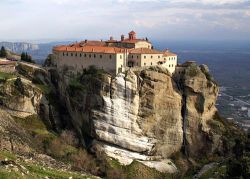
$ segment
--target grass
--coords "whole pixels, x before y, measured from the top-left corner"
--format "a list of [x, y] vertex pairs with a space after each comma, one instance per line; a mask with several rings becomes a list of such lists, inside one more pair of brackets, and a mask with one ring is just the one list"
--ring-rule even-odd
[[117, 160], [113, 159], [109, 159], [108, 161], [111, 168], [118, 169], [122, 171], [122, 173], [124, 173], [127, 179], [135, 179], [133, 178], [139, 179], [143, 179], [147, 178], [154, 179], [168, 179], [175, 178], [176, 176], [169, 174], [164, 174], [152, 168], [148, 167], [141, 163], [137, 161], [133, 161], [130, 165], [126, 166], [120, 164]]
[[40, 131], [37, 133], [46, 133], [47, 129], [45, 125], [41, 119], [37, 116], [36, 115], [32, 115], [25, 118], [22, 118], [14, 117], [15, 121], [19, 124], [24, 128], [29, 131]]
[[50, 86], [48, 85], [36, 84], [37, 87], [45, 94], [50, 94], [51, 90], [52, 90]]
[[16, 75], [12, 73], [8, 73], [0, 72], [0, 80], [6, 80], [16, 77]]
[[7, 151], [0, 151], [0, 161], [3, 160], [5, 160], [7, 158], [9, 160], [15, 160], [16, 158], [17, 157], [13, 154]]
[[220, 167], [215, 167], [209, 170], [200, 177], [200, 179], [204, 179], [211, 178], [218, 179], [222, 177], [219, 175], [224, 175], [225, 177], [226, 171], [226, 167], [224, 166], [218, 166]]
[[79, 179], [92, 178], [88, 176], [81, 176], [81, 174], [80, 173], [70, 172], [71, 173], [67, 172], [54, 169], [46, 168], [45, 168], [41, 166], [31, 165], [26, 165], [25, 167], [32, 173], [34, 174], [35, 178], [48, 177], [52, 179], [69, 179], [67, 178], [72, 177], [76, 179]]
[[19, 173], [11, 171], [12, 172], [7, 171], [6, 169], [0, 168], [0, 179], [18, 179], [16, 178], [21, 179], [25, 179], [24, 176], [23, 176]]
[[[41, 165], [27, 163], [23, 162], [18, 162], [16, 163], [20, 164], [26, 168], [29, 172], [29, 174], [22, 176], [21, 171], [14, 171], [0, 166], [0, 179], [17, 179], [15, 178], [22, 179], [38, 179], [48, 177], [51, 179], [68, 179], [69, 177], [73, 177], [74, 179], [78, 179], [95, 178], [91, 176], [84, 176], [80, 174], [82, 173], [64, 171], [56, 169], [49, 168], [40, 166]], [[16, 158], [16, 156], [10, 152], [0, 151], [0, 161], [6, 159], [4, 158], [8, 158], [10, 160], [15, 160]]]
[[70, 80], [69, 84], [70, 90], [75, 91], [76, 90], [85, 91], [86, 89], [86, 87], [82, 84], [81, 84], [77, 78], [74, 78]]

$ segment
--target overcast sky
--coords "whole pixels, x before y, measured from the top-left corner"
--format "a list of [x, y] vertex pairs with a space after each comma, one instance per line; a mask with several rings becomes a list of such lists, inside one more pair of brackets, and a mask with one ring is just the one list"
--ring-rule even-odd
[[126, 34], [131, 30], [137, 31], [139, 37], [148, 37], [155, 40], [164, 40], [168, 39], [173, 40], [223, 40], [227, 39], [238, 40], [250, 40], [250, 0], [0, 0], [0, 16], [1, 20], [0, 33], [0, 41], [5, 40], [28, 40], [49, 39], [54, 40], [77, 39], [106, 39], [112, 35], [116, 38], [120, 38], [121, 33]]

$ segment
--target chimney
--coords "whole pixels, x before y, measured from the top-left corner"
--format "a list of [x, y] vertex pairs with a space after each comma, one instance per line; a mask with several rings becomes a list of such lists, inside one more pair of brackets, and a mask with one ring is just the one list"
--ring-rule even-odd
[[121, 35], [121, 41], [124, 41], [125, 37], [124, 35]]
[[114, 39], [112, 35], [110, 38], [110, 41], [113, 41]]

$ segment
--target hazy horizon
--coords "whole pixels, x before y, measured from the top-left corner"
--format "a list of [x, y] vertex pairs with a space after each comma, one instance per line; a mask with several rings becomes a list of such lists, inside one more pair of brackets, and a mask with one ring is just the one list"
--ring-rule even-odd
[[93, 1], [87, 0], [45, 0], [41, 1], [37, 0], [2, 0], [0, 3], [0, 11], [1, 21], [3, 25], [0, 31], [0, 41], [29, 41], [27, 42], [46, 41], [78, 40], [85, 39], [107, 39], [112, 36], [119, 40], [121, 34], [127, 35], [129, 31], [133, 30], [137, 32], [139, 37], [152, 39], [156, 41], [163, 40], [184, 40], [222, 41], [226, 40], [235, 41], [250, 41], [250, 0], [157, 0], [97, 0]]

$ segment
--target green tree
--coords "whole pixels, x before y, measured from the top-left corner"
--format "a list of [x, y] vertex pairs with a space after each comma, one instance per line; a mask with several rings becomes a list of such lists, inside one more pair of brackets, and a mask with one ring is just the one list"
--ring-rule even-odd
[[23, 61], [31, 63], [35, 63], [32, 59], [31, 55], [30, 55], [26, 52], [27, 53], [23, 52], [22, 51], [21, 57], [21, 61]]
[[26, 56], [24, 52], [22, 52], [21, 56], [21, 60], [24, 61], [26, 60]]
[[236, 158], [237, 159], [241, 159], [243, 155], [244, 151], [244, 146], [241, 141], [242, 140], [236, 139], [235, 140], [235, 144], [233, 148], [233, 152]]
[[5, 58], [7, 57], [7, 53], [4, 47], [2, 45], [0, 52], [0, 57]]
[[14, 84], [19, 92], [24, 95], [25, 94], [25, 90], [22, 82], [20, 77], [19, 77], [15, 80]]

